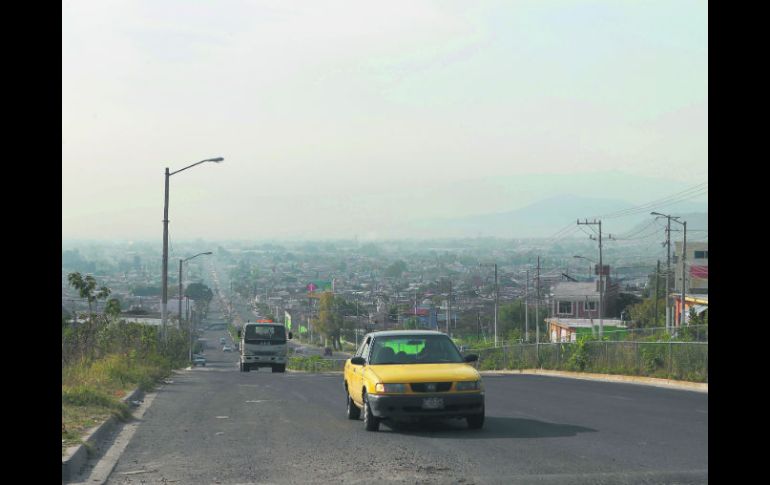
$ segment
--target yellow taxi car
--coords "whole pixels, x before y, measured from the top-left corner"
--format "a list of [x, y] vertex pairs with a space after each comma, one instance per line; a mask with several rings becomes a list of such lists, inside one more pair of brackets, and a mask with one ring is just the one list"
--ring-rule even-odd
[[381, 331], [367, 334], [355, 355], [346, 361], [344, 369], [344, 383], [347, 405], [347, 417], [352, 420], [360, 419], [362, 413], [367, 431], [378, 431], [382, 420], [406, 420], [428, 418], [465, 418], [470, 429], [482, 428], [484, 421], [484, 392], [480, 374], [469, 363], [479, 359], [476, 355], [462, 356], [454, 343], [446, 334], [436, 331], [405, 330], [401, 331]]

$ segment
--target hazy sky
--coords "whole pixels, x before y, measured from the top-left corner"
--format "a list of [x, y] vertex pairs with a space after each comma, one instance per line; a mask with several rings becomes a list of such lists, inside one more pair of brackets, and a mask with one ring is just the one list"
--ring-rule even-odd
[[661, 180], [659, 194], [631, 183], [608, 195], [639, 203], [697, 184], [708, 179], [708, 3], [701, 1], [273, 1], [62, 1], [62, 238], [161, 239], [164, 167], [175, 170], [208, 157], [224, 156], [224, 164], [205, 164], [171, 177], [170, 231], [172, 239], [387, 235], [387, 228], [402, 220], [510, 210], [553, 195], [546, 180], [538, 187], [515, 184], [522, 174], [597, 174], [598, 186], [606, 174]]

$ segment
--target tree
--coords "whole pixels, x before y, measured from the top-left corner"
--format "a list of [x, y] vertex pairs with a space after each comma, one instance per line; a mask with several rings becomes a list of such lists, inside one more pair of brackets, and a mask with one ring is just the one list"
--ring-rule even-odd
[[71, 286], [78, 291], [80, 297], [87, 299], [89, 310], [87, 321], [87, 327], [80, 332], [82, 338], [81, 357], [86, 349], [88, 352], [88, 356], [92, 358], [94, 350], [91, 341], [95, 335], [94, 322], [93, 303], [101, 299], [106, 299], [110, 293], [110, 289], [103, 285], [97, 292], [97, 284], [95, 278], [91, 275], [82, 276], [79, 272], [68, 273], [68, 281]]
[[80, 297], [87, 299], [89, 307], [89, 318], [91, 318], [92, 313], [92, 303], [100, 299], [105, 299], [110, 293], [110, 289], [103, 285], [95, 294], [96, 286], [96, 279], [91, 275], [87, 275], [83, 277], [80, 272], [68, 273], [68, 281], [72, 287], [78, 291]]
[[332, 340], [332, 344], [335, 350], [341, 350], [340, 334], [343, 324], [343, 318], [340, 309], [341, 306], [339, 300], [330, 292], [326, 292], [321, 295], [319, 303], [319, 315], [315, 322], [315, 328], [324, 336]]
[[658, 299], [658, 313], [656, 319], [655, 310], [655, 300], [652, 298], [648, 298], [637, 304], [629, 306], [627, 310], [629, 317], [633, 323], [633, 326], [640, 328], [647, 327], [659, 327], [665, 320], [665, 298]]
[[121, 306], [120, 301], [116, 298], [110, 298], [106, 303], [104, 313], [112, 318], [116, 318], [120, 315], [121, 311]]
[[406, 263], [402, 260], [398, 260], [387, 267], [385, 271], [385, 277], [400, 278], [404, 271], [406, 271], [407, 267]]
[[618, 296], [616, 307], [619, 311], [619, 315], [624, 312], [628, 312], [630, 306], [640, 303], [644, 300], [630, 293], [625, 293], [621, 292]]
[[[525, 323], [524, 320], [524, 302], [519, 299], [511, 303], [500, 305], [498, 312], [498, 336], [508, 336], [508, 338], [518, 339], [524, 332]], [[534, 313], [531, 311], [530, 321], [531, 331], [534, 331]], [[511, 333], [515, 331], [517, 333]]]
[[210, 302], [213, 297], [213, 293], [209, 287], [202, 283], [192, 283], [185, 288], [184, 295], [195, 301], [195, 309], [202, 314], [207, 314]]

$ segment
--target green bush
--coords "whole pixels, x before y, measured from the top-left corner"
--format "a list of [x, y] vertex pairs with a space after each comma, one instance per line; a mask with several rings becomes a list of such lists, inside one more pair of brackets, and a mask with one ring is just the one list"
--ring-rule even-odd
[[577, 339], [573, 346], [574, 346], [570, 355], [566, 362], [567, 369], [575, 371], [583, 371], [589, 366], [590, 351], [586, 343], [592, 338], [589, 336], [584, 336]]
[[478, 370], [524, 369], [531, 368], [644, 376], [685, 380], [697, 382], [708, 382], [708, 344], [659, 341], [661, 342], [617, 342], [601, 340], [585, 335], [573, 343], [540, 344], [539, 348], [535, 345], [517, 344], [506, 347], [486, 349], [475, 349], [471, 352], [479, 355]]

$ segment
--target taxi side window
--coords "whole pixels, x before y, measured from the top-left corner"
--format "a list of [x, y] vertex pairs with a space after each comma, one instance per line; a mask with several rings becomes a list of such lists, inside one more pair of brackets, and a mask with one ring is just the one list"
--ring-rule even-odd
[[354, 355], [354, 357], [357, 357], [362, 356], [364, 349], [369, 339], [365, 340], [367, 341], [362, 342], [358, 349]]
[[368, 358], [370, 351], [371, 347], [372, 339], [370, 336], [369, 338], [367, 338], [363, 348], [362, 355], [361, 355], [368, 363]]

